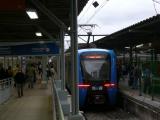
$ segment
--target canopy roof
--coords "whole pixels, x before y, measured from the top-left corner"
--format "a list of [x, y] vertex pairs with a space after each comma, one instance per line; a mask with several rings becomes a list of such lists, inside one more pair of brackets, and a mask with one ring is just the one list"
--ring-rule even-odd
[[127, 46], [131, 46], [133, 47], [140, 44], [152, 43], [152, 47], [159, 49], [160, 47], [160, 29], [159, 31], [160, 25], [160, 15], [157, 15], [142, 21], [138, 23], [128, 27], [119, 31], [109, 35], [101, 39], [94, 42], [97, 46], [97, 47], [111, 49], [122, 49]]
[[[34, 42], [41, 41], [48, 41], [59, 38], [60, 28], [62, 26], [69, 27], [71, 22], [70, 21], [71, 11], [70, 9], [71, 5], [70, 0], [6, 0], [2, 2], [1, 1], [0, 10], [0, 42], [31, 42], [36, 41]], [[38, 14], [39, 18], [39, 19], [34, 20], [30, 19], [26, 13], [26, 10], [36, 10]], [[78, 14], [80, 13], [86, 4], [87, 4], [88, 0], [78, 0]], [[41, 37], [37, 37], [34, 32], [40, 32], [44, 35]]]

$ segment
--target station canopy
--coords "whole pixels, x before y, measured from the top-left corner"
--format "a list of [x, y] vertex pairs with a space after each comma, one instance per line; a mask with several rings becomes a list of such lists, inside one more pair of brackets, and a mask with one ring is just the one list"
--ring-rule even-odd
[[[61, 26], [68, 28], [71, 24], [70, 20], [71, 14], [71, 0], [2, 0], [0, 6], [0, 42], [27, 42], [50, 41], [57, 40], [58, 37], [59, 39], [60, 34], [60, 30]], [[87, 4], [88, 0], [77, 0], [78, 2], [78, 14], [80, 13], [86, 4]], [[36, 11], [38, 15], [38, 19], [30, 19], [26, 12], [27, 11]], [[37, 32], [41, 32], [43, 36], [39, 37], [34, 34]]]
[[134, 47], [137, 45], [144, 44], [145, 48], [143, 49], [148, 49], [148, 47], [150, 47], [154, 48], [159, 51], [160, 47], [160, 29], [159, 31], [160, 25], [160, 15], [156, 15], [133, 25], [121, 30], [107, 36], [94, 42], [95, 43], [97, 47], [101, 48], [112, 49], [116, 49], [121, 50], [125, 48], [126, 47], [130, 47], [130, 46]]

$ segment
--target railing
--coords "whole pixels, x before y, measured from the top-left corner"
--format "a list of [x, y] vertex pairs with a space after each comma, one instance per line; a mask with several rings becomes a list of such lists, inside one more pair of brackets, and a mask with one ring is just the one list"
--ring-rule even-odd
[[8, 78], [0, 80], [0, 104], [4, 102], [9, 98], [11, 94], [11, 90], [10, 89], [12, 85], [12, 78]]
[[8, 78], [0, 80], [0, 90], [2, 90], [6, 88], [9, 88], [10, 87], [12, 82], [12, 78]]
[[150, 85], [149, 86], [151, 87], [148, 87], [146, 92], [144, 94], [144, 87], [146, 87], [144, 83], [144, 79], [143, 77], [139, 80], [137, 80], [137, 88], [133, 88], [132, 85], [130, 87], [128, 83], [129, 81], [129, 77], [127, 76], [125, 76], [123, 80], [122, 78], [120, 81], [120, 84], [121, 88], [122, 88], [127, 91], [129, 92], [130, 91], [133, 95], [138, 94], [136, 95], [143, 96], [145, 98], [147, 98], [151, 100], [154, 100], [159, 102], [160, 100], [160, 77], [158, 77], [152, 76]]
[[52, 82], [52, 99], [53, 101], [52, 102], [53, 106], [52, 104], [53, 108], [53, 118], [55, 118], [57, 120], [64, 120], [64, 115], [62, 109], [62, 105], [61, 107], [60, 101], [57, 90], [53, 79]]

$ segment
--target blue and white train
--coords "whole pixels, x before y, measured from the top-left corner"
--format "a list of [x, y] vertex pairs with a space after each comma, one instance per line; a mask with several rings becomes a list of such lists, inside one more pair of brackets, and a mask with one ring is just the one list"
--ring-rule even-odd
[[[116, 56], [113, 50], [99, 49], [92, 48], [88, 49], [82, 49], [78, 50], [78, 70], [79, 74], [78, 75], [79, 81], [77, 87], [79, 87], [79, 104], [80, 108], [84, 108], [86, 105], [91, 104], [105, 104], [109, 106], [115, 106], [117, 102], [117, 94], [118, 90], [116, 64]], [[66, 54], [66, 85], [67, 89], [71, 90], [72, 85], [71, 84], [71, 65], [70, 54]]]

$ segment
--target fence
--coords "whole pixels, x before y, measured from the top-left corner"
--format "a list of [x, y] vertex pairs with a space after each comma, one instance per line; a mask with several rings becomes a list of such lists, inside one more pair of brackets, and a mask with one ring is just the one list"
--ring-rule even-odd
[[6, 101], [11, 95], [11, 90], [12, 86], [11, 88], [12, 84], [12, 78], [8, 78], [0, 80], [0, 104]]

